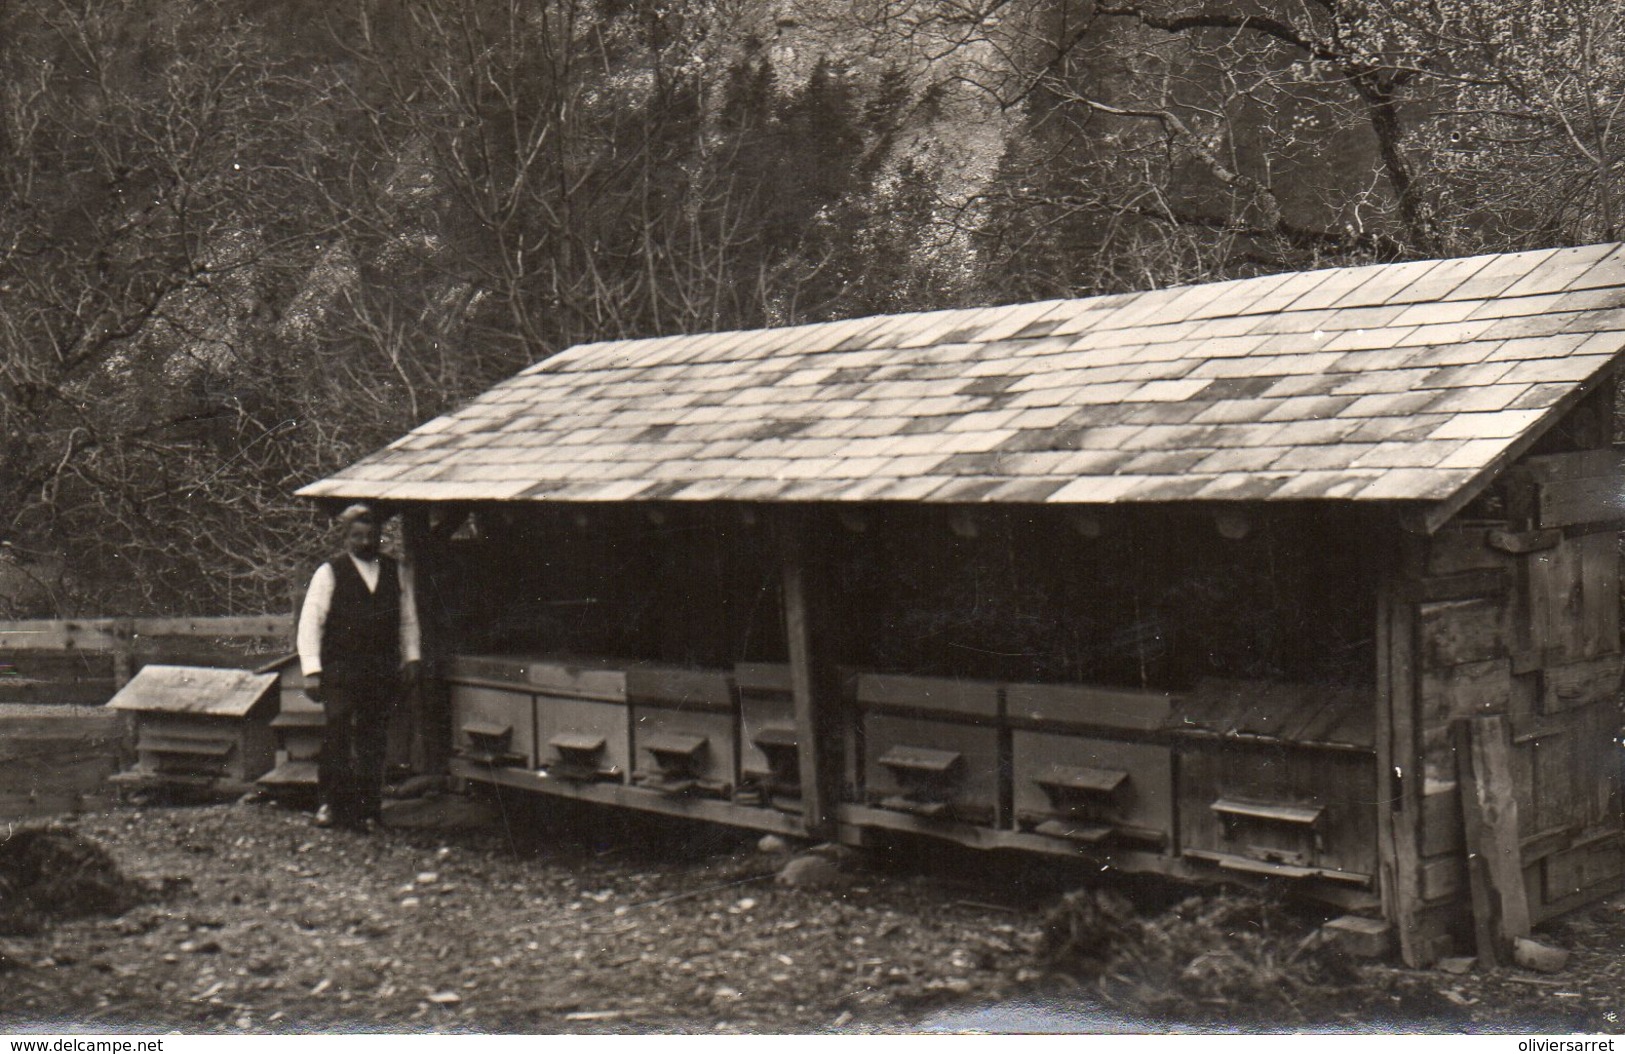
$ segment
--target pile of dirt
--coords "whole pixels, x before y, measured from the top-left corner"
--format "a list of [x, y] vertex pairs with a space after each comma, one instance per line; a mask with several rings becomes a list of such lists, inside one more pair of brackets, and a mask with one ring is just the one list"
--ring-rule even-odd
[[1359, 980], [1358, 964], [1318, 937], [1319, 920], [1293, 914], [1250, 893], [1215, 891], [1191, 897], [1154, 916], [1138, 917], [1131, 903], [1111, 891], [1093, 890], [1068, 894], [1046, 917], [1042, 951], [1051, 967], [1090, 981], [1102, 1000], [1148, 1018], [1301, 1021], [1323, 1014], [1340, 991]]
[[1081, 889], [1066, 894], [1045, 914], [1038, 955], [1050, 968], [1067, 972], [1083, 979], [1097, 980], [1120, 953], [1124, 946], [1139, 939], [1144, 925], [1134, 904], [1125, 897], [1109, 889]]
[[147, 898], [149, 890], [124, 874], [104, 847], [66, 827], [46, 826], [16, 830], [0, 841], [0, 935], [30, 935], [43, 931], [51, 921], [97, 915], [119, 915]]

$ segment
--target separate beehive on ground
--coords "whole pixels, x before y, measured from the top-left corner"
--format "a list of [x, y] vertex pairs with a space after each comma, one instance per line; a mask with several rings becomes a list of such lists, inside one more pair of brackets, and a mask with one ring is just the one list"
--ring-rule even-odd
[[275, 750], [271, 722], [277, 711], [277, 675], [229, 669], [151, 664], [144, 668], [108, 702], [107, 707], [134, 715], [136, 765], [113, 779], [127, 785], [172, 785], [234, 793], [245, 792], [272, 767]]

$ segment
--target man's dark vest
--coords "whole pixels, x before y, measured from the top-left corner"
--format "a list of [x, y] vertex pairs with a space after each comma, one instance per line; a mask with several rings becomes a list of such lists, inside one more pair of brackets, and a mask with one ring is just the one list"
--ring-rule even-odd
[[342, 554], [328, 562], [335, 578], [335, 586], [322, 637], [321, 652], [324, 683], [335, 684], [370, 679], [394, 679], [401, 665], [399, 640], [401, 605], [399, 577], [395, 561], [387, 556], [379, 556], [380, 568], [376, 591], [370, 591], [350, 557]]

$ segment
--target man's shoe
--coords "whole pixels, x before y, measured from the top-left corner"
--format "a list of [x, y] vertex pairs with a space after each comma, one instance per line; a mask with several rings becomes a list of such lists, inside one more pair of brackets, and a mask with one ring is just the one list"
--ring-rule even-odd
[[334, 827], [336, 822], [330, 806], [326, 804], [321, 804], [317, 810], [313, 820], [313, 826], [320, 828], [329, 828]]

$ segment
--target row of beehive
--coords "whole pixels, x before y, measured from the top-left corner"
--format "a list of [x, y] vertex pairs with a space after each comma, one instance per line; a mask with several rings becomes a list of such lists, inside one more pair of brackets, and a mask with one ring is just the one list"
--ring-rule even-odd
[[[843, 799], [872, 809], [870, 817], [907, 813], [911, 829], [949, 832], [964, 825], [1029, 834], [1070, 845], [1137, 849], [1279, 874], [1368, 880], [1375, 867], [1375, 768], [1364, 692], [1212, 683], [1186, 695], [1057, 685], [1015, 684], [861, 673], [843, 679]], [[800, 771], [789, 671], [785, 666], [744, 664], [728, 672], [508, 657], [459, 657], [451, 671], [454, 749], [473, 771], [519, 770], [575, 784], [620, 783], [663, 795], [722, 799], [742, 807], [799, 811]]]

